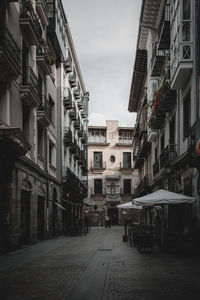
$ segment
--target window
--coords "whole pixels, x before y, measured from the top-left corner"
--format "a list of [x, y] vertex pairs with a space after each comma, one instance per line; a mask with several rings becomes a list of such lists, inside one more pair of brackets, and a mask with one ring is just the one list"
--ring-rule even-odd
[[30, 112], [28, 108], [23, 104], [22, 111], [22, 130], [27, 141], [29, 142], [29, 138], [30, 122]]
[[158, 156], [158, 147], [156, 147], [155, 150], [154, 154], [155, 156], [155, 162], [157, 160]]
[[175, 115], [170, 122], [170, 136], [169, 143], [173, 145], [175, 144]]
[[163, 134], [161, 138], [161, 154], [164, 149], [165, 147], [165, 134]]
[[38, 128], [38, 135], [37, 133], [38, 141], [38, 156], [41, 160], [43, 157], [43, 130], [39, 125]]
[[131, 179], [124, 179], [123, 182], [123, 188], [124, 194], [131, 194]]
[[191, 90], [190, 88], [186, 95], [184, 99], [183, 110], [183, 130], [184, 138], [188, 137], [190, 125], [190, 112], [191, 96]]
[[190, 0], [183, 0], [183, 20], [189, 20], [191, 16], [189, 15], [191, 14], [190, 9]]
[[90, 128], [89, 133], [89, 142], [92, 143], [106, 143], [106, 130], [102, 129], [101, 130], [99, 129], [91, 130]]
[[102, 179], [94, 179], [94, 194], [102, 194]]
[[54, 146], [52, 142], [50, 140], [49, 142], [49, 164], [52, 164], [53, 158], [53, 148]]
[[119, 133], [119, 143], [131, 144], [133, 139], [133, 129], [132, 131], [128, 130], [120, 130]]
[[94, 167], [97, 168], [102, 168], [102, 152], [94, 152]]
[[55, 124], [55, 104], [51, 96], [49, 94], [49, 98], [50, 110], [50, 120], [53, 125]]
[[115, 156], [113, 155], [110, 156], [110, 160], [113, 164], [115, 161]]
[[123, 155], [123, 168], [131, 168], [131, 153], [129, 152], [124, 152]]

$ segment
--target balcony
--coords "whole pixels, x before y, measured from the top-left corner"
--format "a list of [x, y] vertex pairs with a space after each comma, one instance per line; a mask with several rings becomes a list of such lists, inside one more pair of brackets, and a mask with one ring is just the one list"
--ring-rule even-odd
[[48, 0], [48, 9], [49, 25], [47, 29], [47, 33], [49, 38], [50, 39], [58, 60], [59, 61], [65, 61], [66, 57], [66, 52], [65, 31], [67, 22], [65, 14], [62, 3], [60, 0]]
[[175, 90], [183, 89], [193, 69], [193, 47], [192, 43], [187, 43], [189, 44], [184, 43], [180, 43], [177, 50], [176, 57], [171, 63], [171, 76], [172, 80], [171, 84], [171, 88]]
[[14, 160], [17, 159], [17, 156], [22, 156], [26, 154], [31, 148], [30, 144], [29, 144], [24, 136], [24, 135], [20, 128], [14, 127], [10, 127], [6, 125], [0, 121], [0, 145], [2, 153], [5, 153], [11, 150], [11, 149], [15, 152], [12, 152], [16, 154], [11, 157], [10, 156], [10, 160]]
[[71, 73], [69, 73], [68, 77], [71, 88], [75, 88], [77, 84], [76, 81], [76, 72], [74, 67]]
[[46, 49], [44, 48], [46, 47], [38, 46], [37, 45], [36, 54], [36, 59], [38, 64], [43, 71], [45, 75], [50, 75], [52, 73], [51, 70], [52, 60], [50, 55]]
[[146, 193], [148, 189], [149, 185], [149, 182], [147, 176], [143, 176], [145, 177], [142, 179], [137, 187], [137, 196], [140, 196]]
[[25, 104], [31, 108], [39, 106], [41, 102], [41, 96], [42, 98], [41, 92], [41, 88], [37, 77], [30, 66], [28, 66], [22, 68], [22, 76], [21, 80], [20, 89], [21, 98]]
[[171, 112], [175, 106], [176, 104], [176, 91], [172, 90], [168, 89], [165, 89], [161, 96], [160, 101], [157, 106], [156, 111], [156, 113], [161, 113], [159, 114]]
[[140, 143], [137, 155], [135, 158], [135, 164], [134, 168], [139, 169], [143, 166], [144, 162], [144, 160], [147, 156], [150, 150], [151, 144], [152, 143], [148, 142], [148, 134], [146, 130], [145, 132], [143, 132], [140, 142]]
[[88, 117], [86, 116], [88, 116], [86, 111], [84, 107], [83, 110], [81, 112], [81, 117], [84, 119]]
[[37, 117], [38, 121], [42, 127], [47, 127], [51, 124], [52, 116], [52, 107], [46, 97], [47, 96], [42, 96], [42, 102], [39, 106], [37, 112]]
[[68, 95], [66, 96], [64, 96], [63, 103], [65, 110], [68, 110], [73, 108], [73, 106], [72, 95], [70, 90], [68, 87]]
[[43, 24], [43, 25], [47, 26], [49, 24], [48, 15], [48, 5], [47, 0], [36, 0], [36, 9], [39, 16]]
[[76, 145], [74, 154], [74, 158], [77, 160], [80, 160], [81, 158], [80, 147], [77, 145]]
[[42, 37], [42, 29], [39, 22], [32, 5], [31, 1], [22, 1], [21, 5], [19, 22], [20, 24], [20, 26], [24, 34], [31, 45], [39, 45], [40, 41]]
[[104, 161], [97, 163], [96, 163], [92, 161], [90, 164], [90, 169], [93, 170], [98, 170], [102, 171], [106, 169], [106, 162]]
[[170, 48], [170, 5], [166, 5], [163, 11], [162, 17], [161, 18], [160, 25], [158, 31], [158, 35], [159, 39], [158, 44], [158, 49], [161, 50], [169, 50]]
[[0, 80], [5, 81], [9, 81], [16, 80], [17, 78], [21, 73], [21, 52], [20, 48], [7, 28], [6, 27], [0, 37]]
[[160, 161], [161, 160], [157, 159], [153, 166], [153, 174], [154, 178], [159, 172], [160, 170]]
[[165, 113], [159, 113], [155, 112], [155, 111], [154, 109], [149, 120], [149, 127], [152, 129], [157, 130], [161, 129], [165, 127], [165, 122], [166, 118]]
[[177, 155], [176, 149], [176, 145], [167, 145], [165, 149], [162, 152], [160, 156], [160, 169], [161, 169], [166, 166], [167, 166], [173, 162]]
[[76, 88], [73, 89], [73, 92], [75, 100], [77, 100], [81, 98], [81, 92], [79, 83], [78, 83]]
[[76, 152], [76, 145], [77, 147], [75, 139], [74, 140], [73, 138], [72, 143], [69, 147], [69, 150], [71, 154], [75, 154]]
[[64, 68], [67, 74], [68, 73], [72, 72], [72, 57], [69, 49], [67, 49], [67, 55], [66, 60], [64, 64]]
[[69, 116], [73, 122], [74, 121], [75, 121], [77, 116], [76, 109], [75, 105], [73, 105], [73, 106], [69, 111]]
[[87, 134], [85, 133], [83, 133], [83, 137], [81, 138], [81, 142], [84, 144], [88, 143], [87, 142]]
[[79, 137], [83, 137], [84, 133], [84, 132], [82, 125], [78, 131], [78, 135]]
[[87, 152], [85, 150], [81, 150], [80, 153], [81, 157], [81, 161], [82, 167], [88, 168], [87, 167], [87, 156], [86, 158]]
[[80, 122], [80, 117], [77, 115], [76, 119], [74, 121], [74, 126], [76, 130], [80, 129], [80, 125], [81, 127]]
[[154, 47], [153, 54], [152, 53], [151, 68], [151, 76], [154, 77], [158, 77], [160, 75], [164, 65], [165, 59], [165, 51], [161, 50], [158, 49], [158, 44], [156, 43]]
[[78, 108], [81, 110], [83, 109], [84, 105], [82, 101], [82, 99], [80, 100], [78, 100], [77, 103]]
[[64, 145], [67, 147], [71, 145], [72, 145], [72, 132], [70, 127], [65, 127], [64, 130]]

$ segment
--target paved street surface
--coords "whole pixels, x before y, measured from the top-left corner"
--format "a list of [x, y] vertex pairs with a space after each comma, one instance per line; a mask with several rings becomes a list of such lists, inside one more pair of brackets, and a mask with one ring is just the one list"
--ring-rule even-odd
[[123, 227], [112, 227], [111, 229], [99, 228], [92, 228], [91, 232], [86, 236], [78, 237], [60, 237], [52, 240], [44, 241], [32, 246], [4, 255], [0, 257], [0, 299], [28, 300], [29, 299], [49, 300], [53, 299], [76, 300], [164, 300], [169, 299], [193, 300], [200, 299], [200, 257], [178, 256], [164, 254], [146, 253], [138, 253], [136, 249], [131, 247], [126, 243], [122, 241]]

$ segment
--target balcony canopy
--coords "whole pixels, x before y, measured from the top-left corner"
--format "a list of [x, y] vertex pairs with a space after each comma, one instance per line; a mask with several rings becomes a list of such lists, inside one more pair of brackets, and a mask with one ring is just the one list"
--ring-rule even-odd
[[147, 61], [147, 44], [148, 34], [149, 30], [157, 30], [156, 24], [161, 4], [162, 1], [158, 0], [143, 0], [142, 5], [140, 19], [138, 34], [137, 47], [134, 66], [133, 73], [131, 88], [129, 100], [129, 104], [128, 108], [129, 112], [137, 112], [140, 100], [143, 93], [143, 90], [146, 77]]
[[132, 204], [138, 206], [149, 206], [166, 205], [185, 204], [195, 203], [195, 198], [180, 194], [172, 192], [165, 190], [161, 189], [157, 191], [149, 194], [142, 197], [136, 198], [132, 200]]

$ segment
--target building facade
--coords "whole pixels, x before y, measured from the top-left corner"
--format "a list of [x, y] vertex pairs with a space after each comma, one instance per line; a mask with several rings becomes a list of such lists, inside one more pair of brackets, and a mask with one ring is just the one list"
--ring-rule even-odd
[[137, 112], [137, 120], [134, 135], [134, 168], [138, 170], [140, 181], [136, 190], [137, 197], [161, 188], [195, 197], [196, 203], [192, 206], [183, 205], [175, 207], [165, 206], [165, 214], [169, 232], [194, 232], [200, 230], [200, 159], [198, 150], [200, 117], [199, 96], [199, 8], [199, 2], [194, 0], [181, 0], [153, 1], [143, 0], [142, 5], [135, 61], [129, 103], [129, 112]]
[[118, 121], [106, 121], [106, 126], [89, 126], [88, 131], [88, 188], [89, 186], [87, 203], [89, 204], [89, 211], [88, 215], [90, 219], [91, 224], [100, 226], [104, 225], [105, 216], [109, 214], [112, 224], [119, 224], [121, 216], [118, 215], [117, 205], [131, 201], [137, 179], [137, 171], [133, 171], [132, 148], [133, 128], [125, 127], [119, 127]]
[[[63, 93], [63, 76], [67, 57], [66, 53], [70, 47], [67, 34], [67, 22], [61, 0], [37, 0], [33, 1], [23, 0], [21, 1], [1, 1], [0, 8], [0, 124], [0, 253], [18, 248], [23, 245], [34, 243], [38, 240], [54, 237], [64, 232], [63, 213], [66, 209], [62, 202], [63, 196], [62, 180], [63, 176], [62, 164], [63, 160], [63, 144], [64, 140], [63, 131], [63, 108], [64, 104]], [[69, 72], [68, 79], [73, 72]]]

